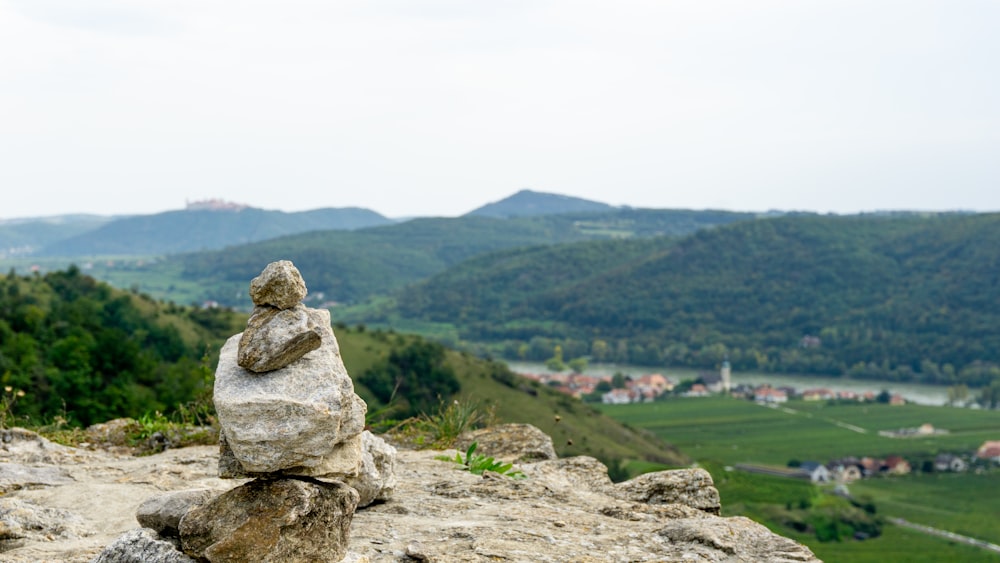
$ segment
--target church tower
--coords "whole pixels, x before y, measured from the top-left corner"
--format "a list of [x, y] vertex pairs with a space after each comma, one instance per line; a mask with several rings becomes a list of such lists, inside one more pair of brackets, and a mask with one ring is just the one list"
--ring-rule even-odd
[[721, 370], [722, 388], [723, 393], [729, 394], [731, 390], [731, 367], [727, 358], [722, 364]]

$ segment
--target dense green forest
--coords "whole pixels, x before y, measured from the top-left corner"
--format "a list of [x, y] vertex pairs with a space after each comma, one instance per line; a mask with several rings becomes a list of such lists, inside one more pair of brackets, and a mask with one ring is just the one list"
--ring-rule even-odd
[[21, 390], [25, 395], [16, 399], [15, 415], [38, 424], [62, 415], [72, 423], [85, 425], [121, 416], [137, 417], [145, 413], [169, 408], [188, 401], [210, 384], [210, 363], [224, 338], [238, 331], [238, 315], [219, 309], [201, 310], [158, 304], [147, 297], [115, 290], [71, 268], [64, 272], [22, 277], [10, 274], [0, 279], [0, 383], [15, 393]]
[[558, 344], [566, 357], [589, 356], [592, 360], [713, 368], [728, 358], [736, 369], [823, 374], [982, 386], [1000, 377], [1000, 215], [945, 214], [924, 216], [794, 216], [748, 221], [696, 233], [680, 240], [667, 238], [593, 242], [502, 252], [471, 260], [398, 293], [394, 307], [377, 313], [372, 320], [386, 322], [401, 318], [456, 325], [464, 341], [488, 343], [511, 358], [546, 360]]
[[[290, 259], [298, 265], [312, 292], [324, 294], [327, 300], [352, 303], [374, 295], [386, 293], [431, 276], [472, 257], [498, 250], [534, 245], [553, 244], [592, 239], [633, 238], [687, 234], [699, 229], [752, 218], [751, 214], [718, 211], [656, 210], [624, 209], [606, 213], [586, 213], [504, 219], [477, 216], [417, 219], [394, 225], [350, 231], [318, 231], [210, 252], [183, 255], [173, 259], [182, 261], [184, 278], [214, 290], [205, 297], [230, 306], [249, 306], [244, 284], [259, 272], [260, 264], [277, 259]], [[169, 263], [159, 268], [170, 269]]]

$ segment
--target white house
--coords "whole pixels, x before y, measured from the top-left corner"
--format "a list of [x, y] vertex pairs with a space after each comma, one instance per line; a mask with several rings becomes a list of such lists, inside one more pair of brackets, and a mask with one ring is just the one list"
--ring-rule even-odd
[[800, 466], [800, 470], [803, 474], [808, 476], [813, 483], [829, 483], [831, 480], [831, 475], [826, 466], [818, 462], [812, 461], [805, 461]]

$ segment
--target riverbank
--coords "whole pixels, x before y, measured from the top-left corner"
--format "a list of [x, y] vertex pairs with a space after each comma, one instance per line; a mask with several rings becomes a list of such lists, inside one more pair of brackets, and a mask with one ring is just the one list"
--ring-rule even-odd
[[[900, 395], [908, 401], [917, 404], [932, 406], [945, 406], [948, 400], [947, 387], [936, 385], [852, 379], [824, 376], [777, 374], [768, 374], [756, 372], [732, 372], [732, 381], [734, 385], [745, 384], [754, 386], [762, 384], [769, 384], [774, 387], [792, 387], [799, 390], [819, 388], [825, 388], [835, 391], [850, 391], [861, 395], [870, 391], [876, 393], [886, 390]], [[609, 377], [618, 372], [635, 377], [652, 373], [659, 373], [678, 383], [683, 380], [698, 378], [699, 370], [688, 368], [659, 368], [620, 364], [592, 364], [583, 372], [588, 375]], [[516, 373], [554, 373], [542, 363], [530, 362], [507, 362], [508, 367]]]

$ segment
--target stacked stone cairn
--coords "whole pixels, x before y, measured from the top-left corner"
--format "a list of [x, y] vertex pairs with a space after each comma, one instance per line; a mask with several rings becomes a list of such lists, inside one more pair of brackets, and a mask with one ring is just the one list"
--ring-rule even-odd
[[151, 498], [138, 509], [139, 522], [166, 537], [176, 533], [185, 556], [212, 563], [256, 561], [260, 562], [341, 561], [347, 553], [350, 527], [356, 508], [390, 498], [395, 484], [395, 449], [363, 428], [367, 406], [354, 392], [352, 381], [345, 369], [331, 325], [329, 311], [308, 308], [301, 303], [308, 291], [298, 269], [288, 260], [270, 263], [249, 286], [255, 306], [245, 331], [230, 338], [222, 348], [215, 381], [214, 399], [220, 430], [219, 477], [251, 480], [213, 498], [195, 491]]

